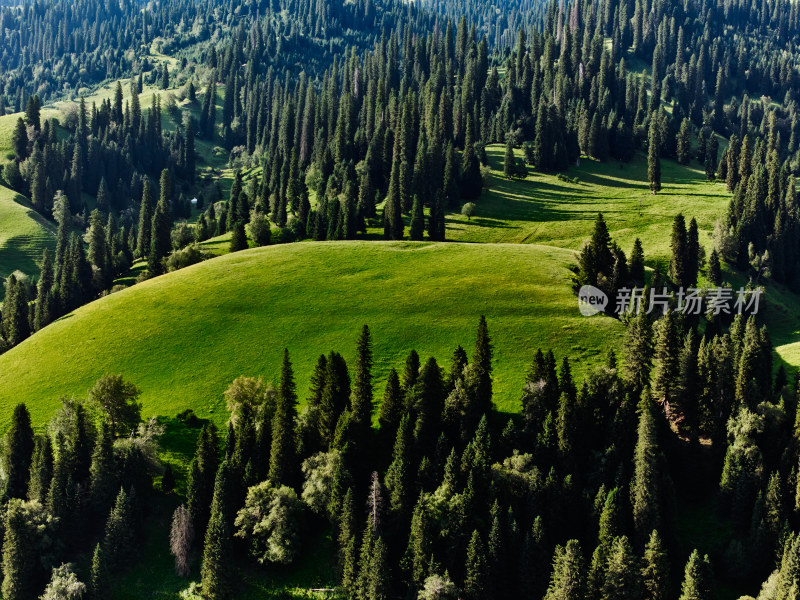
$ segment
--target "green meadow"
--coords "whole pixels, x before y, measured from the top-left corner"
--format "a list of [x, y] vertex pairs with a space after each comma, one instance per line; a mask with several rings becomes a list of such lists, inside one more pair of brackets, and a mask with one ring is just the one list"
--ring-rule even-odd
[[14, 271], [19, 270], [29, 275], [37, 275], [44, 247], [49, 247], [52, 251], [55, 247], [55, 230], [53, 225], [36, 213], [24, 197], [7, 188], [0, 186], [0, 278], [4, 279]]
[[[626, 253], [630, 253], [635, 238], [641, 238], [647, 259], [669, 260], [672, 221], [676, 214], [683, 213], [687, 220], [696, 217], [701, 233], [701, 242], [711, 251], [710, 235], [717, 219], [724, 217], [731, 195], [723, 183], [710, 183], [695, 160], [687, 167], [670, 160], [662, 160], [662, 191], [654, 196], [649, 189], [646, 157], [638, 153], [630, 163], [602, 162], [583, 157], [579, 165], [570, 167], [565, 175], [576, 183], [563, 181], [554, 175], [538, 173], [530, 169], [526, 179], [508, 180], [502, 174], [505, 149], [502, 145], [487, 146], [487, 157], [492, 171], [488, 189], [477, 203], [477, 214], [470, 219], [459, 214], [447, 215], [447, 240], [490, 243], [540, 243], [578, 250], [588, 237], [598, 212], [602, 212], [612, 235]], [[515, 151], [518, 160], [522, 161], [522, 150]]]
[[[356, 337], [364, 323], [370, 326], [374, 340], [376, 394], [379, 399], [389, 368], [401, 368], [410, 349], [416, 349], [423, 359], [433, 355], [445, 366], [458, 343], [471, 353], [479, 315], [486, 314], [494, 342], [496, 403], [502, 411], [516, 411], [527, 366], [537, 348], [552, 348], [559, 357], [569, 353], [579, 374], [601, 361], [609, 347], [618, 347], [623, 326], [611, 318], [582, 318], [570, 288], [568, 266], [575, 260], [572, 251], [537, 245], [490, 245], [371, 242], [311, 242], [262, 248], [230, 254], [148, 281], [100, 299], [55, 322], [0, 357], [0, 404], [6, 407], [26, 401], [37, 424], [47, 421], [63, 396], [82, 397], [103, 372], [120, 373], [141, 388], [145, 415], [174, 415], [187, 407], [222, 424], [227, 420], [222, 393], [237, 375], [260, 375], [270, 380], [277, 376], [283, 347], [289, 347], [302, 397], [306, 392], [311, 371], [319, 353], [335, 350], [352, 359]], [[0, 415], [3, 423], [11, 414], [6, 409]]]

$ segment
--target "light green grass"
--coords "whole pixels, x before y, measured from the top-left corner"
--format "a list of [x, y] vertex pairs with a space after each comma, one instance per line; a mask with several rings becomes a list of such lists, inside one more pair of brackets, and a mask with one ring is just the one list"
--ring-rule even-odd
[[415, 348], [424, 359], [432, 354], [446, 366], [457, 343], [472, 352], [478, 317], [486, 313], [495, 348], [495, 400], [501, 410], [517, 410], [526, 368], [537, 348], [553, 348], [559, 357], [567, 354], [576, 361], [575, 370], [579, 375], [601, 360], [609, 347], [618, 347], [623, 326], [609, 317], [582, 318], [570, 288], [568, 265], [575, 261], [573, 252], [544, 246], [355, 242], [312, 242], [260, 248], [223, 256], [129, 288], [85, 306], [54, 323], [0, 357], [0, 425], [6, 423], [16, 402], [27, 402], [37, 425], [51, 418], [62, 395], [83, 398], [95, 380], [105, 372], [120, 373], [141, 388], [145, 414], [173, 415], [188, 407], [223, 424], [227, 418], [221, 393], [238, 374], [276, 377], [284, 345], [290, 349], [301, 397], [306, 395], [310, 373], [318, 354], [336, 349], [352, 360], [356, 338], [363, 323], [371, 327], [375, 345], [376, 398], [382, 395], [384, 378], [391, 367], [401, 368], [408, 352]]
[[[502, 176], [505, 148], [494, 144], [486, 149], [492, 172], [489, 191], [484, 193], [477, 203], [477, 214], [470, 220], [458, 214], [447, 215], [447, 240], [479, 242], [540, 243], [578, 250], [589, 236], [598, 211], [603, 213], [613, 237], [626, 253], [630, 253], [635, 237], [641, 238], [647, 259], [668, 260], [671, 225], [675, 215], [680, 212], [688, 219], [696, 217], [701, 233], [701, 241], [710, 252], [711, 246], [710, 234], [716, 220], [724, 216], [731, 196], [723, 183], [716, 184], [706, 181], [705, 173], [695, 166], [684, 167], [670, 160], [662, 160], [662, 191], [656, 195], [650, 194], [646, 158], [639, 154], [629, 163], [608, 162], [603, 163], [583, 157], [580, 166], [571, 166], [566, 175], [579, 180], [577, 184], [561, 181], [555, 175], [538, 173], [530, 169], [525, 180], [507, 180]], [[522, 152], [517, 150], [517, 159], [522, 160]]]
[[[0, 186], [0, 277], [5, 278], [15, 270], [19, 270], [31, 276], [37, 276], [39, 272], [39, 264], [45, 247], [55, 250], [55, 231], [53, 225], [36, 213], [24, 197], [7, 188]], [[0, 296], [4, 293], [0, 289]]]

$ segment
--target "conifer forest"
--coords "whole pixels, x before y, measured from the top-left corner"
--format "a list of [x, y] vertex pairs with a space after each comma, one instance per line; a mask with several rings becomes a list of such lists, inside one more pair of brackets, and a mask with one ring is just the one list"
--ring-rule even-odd
[[800, 600], [800, 160], [800, 3], [789, 0], [0, 0], [0, 520], [0, 600]]

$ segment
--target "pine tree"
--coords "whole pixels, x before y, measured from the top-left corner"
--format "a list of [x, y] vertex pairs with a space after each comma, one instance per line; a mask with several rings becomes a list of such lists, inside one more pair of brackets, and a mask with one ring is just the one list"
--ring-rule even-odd
[[670, 569], [666, 551], [663, 547], [658, 531], [654, 529], [651, 534], [645, 549], [640, 573], [645, 600], [667, 600], [669, 596]]
[[36, 565], [40, 557], [36, 556], [35, 541], [36, 532], [31, 530], [31, 526], [28, 522], [24, 505], [18, 500], [12, 500], [5, 509], [4, 528], [4, 536], [2, 550], [2, 566], [3, 578], [1, 590], [4, 600], [30, 600], [35, 597], [37, 573]]
[[248, 243], [244, 223], [241, 221], [236, 221], [231, 228], [232, 234], [229, 246], [230, 253], [237, 252], [248, 248]]
[[600, 598], [604, 600], [637, 600], [641, 599], [640, 588], [640, 580], [638, 572], [638, 560], [626, 536], [620, 536], [613, 540], [605, 569], [605, 575]]
[[53, 457], [52, 446], [49, 435], [44, 435], [36, 438], [30, 473], [30, 478], [28, 486], [28, 498], [31, 500], [36, 500], [44, 504], [50, 487], [53, 473]]
[[489, 587], [485, 548], [479, 533], [476, 529], [472, 534], [467, 550], [466, 561], [465, 565], [466, 569], [466, 575], [463, 588], [464, 600], [484, 600], [488, 598]]
[[151, 231], [153, 215], [153, 203], [151, 186], [148, 179], [145, 178], [143, 189], [143, 194], [140, 206], [139, 221], [137, 238], [136, 253], [136, 257], [144, 257], [150, 252], [151, 242]]
[[653, 529], [664, 525], [662, 504], [666, 490], [663, 485], [662, 464], [663, 458], [658, 443], [655, 418], [649, 393], [644, 391], [639, 406], [640, 412], [636, 447], [634, 457], [634, 472], [630, 488], [634, 527], [637, 541], [643, 545]]
[[390, 509], [397, 514], [404, 515], [406, 511], [410, 510], [411, 494], [411, 478], [413, 471], [413, 467], [411, 463], [411, 454], [413, 445], [412, 422], [410, 416], [407, 412], [400, 422], [394, 445], [393, 460], [386, 473], [385, 484], [389, 492]]
[[195, 456], [191, 464], [187, 485], [187, 504], [192, 520], [193, 528], [198, 539], [204, 539], [210, 512], [215, 480], [219, 465], [218, 439], [216, 429], [213, 424], [204, 426], [198, 439]]
[[[195, 141], [196, 134], [194, 118], [189, 116], [187, 120], [186, 131], [186, 143], [184, 155], [184, 162], [187, 178], [190, 183], [194, 183], [195, 179], [196, 163]], [[193, 94], [193, 87], [190, 88]]]
[[89, 596], [89, 600], [99, 600], [111, 596], [111, 585], [109, 579], [109, 573], [106, 558], [101, 545], [99, 542], [95, 547], [92, 559], [88, 588]]
[[26, 287], [23, 282], [18, 282], [15, 276], [11, 273], [6, 282], [6, 296], [3, 304], [2, 325], [4, 337], [9, 345], [17, 345], [30, 335], [29, 310]]
[[40, 277], [37, 286], [37, 298], [35, 308], [33, 327], [34, 331], [38, 331], [50, 323], [55, 316], [55, 311], [53, 290], [55, 281], [55, 276], [53, 264], [49, 248], [45, 248], [40, 266]]
[[513, 146], [509, 135], [509, 140], [507, 141], [506, 146], [504, 162], [504, 176], [508, 179], [512, 179], [515, 175], [515, 159]]
[[402, 210], [400, 180], [400, 152], [399, 147], [396, 147], [394, 157], [392, 163], [388, 194], [384, 206], [384, 238], [392, 240], [398, 240], [403, 239], [404, 226], [402, 218]]
[[211, 505], [211, 515], [206, 533], [202, 559], [201, 576], [201, 583], [203, 596], [212, 600], [225, 600], [233, 597], [233, 586], [235, 579], [235, 565], [232, 544], [233, 532], [232, 528], [233, 516], [233, 509], [230, 505], [230, 489], [231, 485], [229, 467], [228, 462], [223, 462], [218, 469], [215, 481], [213, 499]]
[[643, 287], [645, 283], [645, 270], [644, 255], [641, 240], [636, 237], [629, 261], [628, 272], [631, 280], [635, 286]]
[[719, 142], [717, 136], [712, 134], [711, 139], [707, 142], [705, 155], [704, 159], [705, 173], [708, 180], [711, 181], [715, 179], [716, 171], [718, 163], [719, 147]]
[[677, 138], [677, 160], [679, 164], [686, 165], [689, 163], [691, 152], [691, 124], [689, 118], [684, 118], [680, 127]]
[[371, 426], [372, 410], [372, 396], [373, 392], [371, 371], [373, 363], [371, 335], [368, 326], [364, 325], [358, 340], [356, 350], [356, 359], [352, 391], [350, 403], [353, 424], [358, 427], [368, 432]]
[[553, 561], [553, 568], [550, 583], [544, 600], [584, 600], [586, 591], [586, 577], [584, 563], [579, 543], [575, 539], [567, 541], [566, 546], [558, 546], [555, 551]]
[[719, 255], [716, 249], [713, 249], [709, 258], [708, 269], [708, 277], [709, 281], [713, 286], [718, 287], [722, 285], [722, 273]]
[[648, 140], [648, 176], [650, 183], [650, 189], [653, 194], [657, 194], [661, 189], [660, 143], [661, 144], [658, 127], [658, 120], [655, 113], [651, 116]]
[[93, 509], [96, 515], [103, 516], [107, 514], [114, 499], [115, 491], [118, 487], [113, 448], [113, 433], [106, 421], [101, 420], [91, 460], [90, 473], [90, 496]]
[[17, 121], [12, 137], [12, 145], [17, 161], [20, 162], [27, 158], [28, 154], [28, 143], [29, 143], [26, 126], [21, 116]]
[[155, 209], [152, 220], [150, 253], [148, 255], [148, 271], [151, 276], [160, 275], [164, 270], [162, 259], [166, 257], [171, 247], [170, 235], [172, 222], [171, 215], [172, 179], [168, 169], [164, 169], [161, 174], [160, 185], [160, 197]]
[[684, 218], [682, 214], [678, 214], [674, 219], [673, 224], [671, 242], [671, 247], [672, 255], [670, 263], [670, 277], [677, 286], [687, 288], [691, 285], [690, 281], [691, 268], [688, 247], [687, 233]]
[[699, 552], [695, 549], [690, 556], [685, 568], [682, 592], [679, 600], [710, 600], [714, 598], [715, 594], [713, 580], [713, 573], [709, 559], [707, 555], [701, 558]]
[[109, 515], [106, 525], [103, 546], [107, 554], [107, 562], [112, 569], [122, 567], [136, 552], [136, 535], [134, 517], [134, 507], [132, 501], [132, 495], [127, 494], [122, 487], [117, 496], [114, 507]]
[[403, 400], [403, 393], [401, 389], [399, 378], [396, 369], [391, 369], [387, 377], [387, 381], [384, 393], [384, 397], [380, 407], [379, 418], [379, 424], [382, 432], [386, 431], [388, 435], [393, 437], [399, 425], [402, 416]]
[[665, 404], [668, 411], [670, 404], [678, 394], [679, 357], [680, 351], [680, 338], [673, 311], [668, 310], [664, 317], [660, 320], [656, 331], [655, 354], [655, 371], [653, 379], [653, 394], [658, 401]]
[[422, 241], [425, 228], [424, 223], [424, 214], [421, 202], [418, 195], [414, 195], [413, 202], [409, 234], [412, 241]]
[[269, 479], [276, 486], [283, 484], [289, 485], [293, 482], [295, 475], [295, 420], [297, 415], [296, 408], [297, 399], [292, 368], [289, 358], [288, 348], [284, 352], [280, 382], [277, 392], [275, 413], [273, 417], [272, 442], [270, 456]]
[[31, 417], [26, 405], [21, 403], [16, 406], [13, 413], [11, 426], [6, 436], [3, 448], [2, 462], [5, 475], [5, 497], [27, 499], [29, 477], [35, 441], [31, 423]]
[[475, 349], [471, 366], [477, 378], [476, 395], [477, 408], [479, 414], [487, 414], [491, 411], [492, 405], [492, 353], [493, 347], [488, 333], [488, 329], [485, 317], [482, 314], [479, 321]]

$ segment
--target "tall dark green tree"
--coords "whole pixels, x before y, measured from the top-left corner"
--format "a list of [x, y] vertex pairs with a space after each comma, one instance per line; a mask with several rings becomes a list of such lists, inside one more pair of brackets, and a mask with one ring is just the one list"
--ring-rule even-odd
[[3, 468], [5, 476], [5, 496], [9, 498], [17, 498], [26, 499], [28, 492], [28, 484], [33, 452], [35, 443], [30, 414], [25, 404], [20, 403], [15, 407], [12, 418], [11, 426], [6, 436], [3, 448]]
[[284, 349], [281, 376], [277, 392], [275, 413], [273, 418], [272, 441], [270, 456], [269, 479], [276, 485], [288, 485], [294, 482], [296, 465], [295, 446], [295, 421], [297, 414], [297, 398], [292, 368], [289, 358], [288, 349]]

